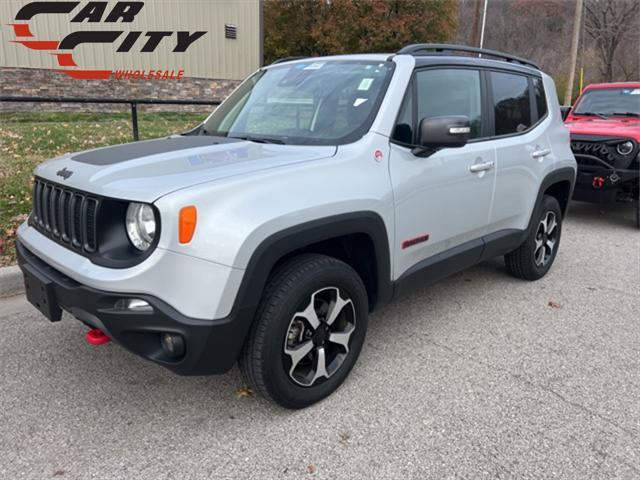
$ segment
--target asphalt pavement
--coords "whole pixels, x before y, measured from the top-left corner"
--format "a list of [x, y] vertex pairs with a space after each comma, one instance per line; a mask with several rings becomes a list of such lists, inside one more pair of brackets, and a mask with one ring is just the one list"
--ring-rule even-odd
[[344, 385], [328, 399], [303, 411], [287, 411], [246, 392], [238, 369], [220, 377], [179, 377], [114, 345], [91, 347], [82, 339], [87, 328], [67, 315], [58, 324], [50, 324], [19, 296], [0, 300], [0, 479], [309, 479], [403, 479], [486, 478], [639, 479], [640, 471], [640, 233], [635, 228], [633, 206], [600, 207], [574, 203], [566, 221], [558, 257], [549, 275], [535, 283], [522, 282], [506, 275], [502, 259], [493, 260], [417, 292], [373, 314], [362, 356]]

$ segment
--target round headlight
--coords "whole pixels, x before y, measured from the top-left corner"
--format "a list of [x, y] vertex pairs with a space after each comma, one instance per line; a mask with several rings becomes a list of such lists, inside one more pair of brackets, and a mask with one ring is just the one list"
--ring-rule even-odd
[[144, 251], [148, 249], [153, 242], [156, 230], [155, 216], [152, 207], [146, 204], [136, 203], [130, 203], [127, 210], [126, 217], [126, 228], [128, 236], [132, 244], [139, 250]]
[[617, 153], [623, 156], [629, 155], [633, 151], [634, 147], [633, 143], [630, 141], [626, 141], [617, 145], [616, 149]]

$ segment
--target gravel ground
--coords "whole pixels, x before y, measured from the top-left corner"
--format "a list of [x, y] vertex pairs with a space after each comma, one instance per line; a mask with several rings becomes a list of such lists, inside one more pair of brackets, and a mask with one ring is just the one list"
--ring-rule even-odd
[[377, 312], [372, 318], [365, 348], [351, 376], [336, 393], [316, 406], [297, 412], [286, 411], [256, 397], [240, 395], [243, 383], [237, 369], [222, 377], [180, 378], [113, 345], [92, 348], [83, 341], [84, 327], [69, 317], [52, 326], [20, 297], [0, 301], [0, 478], [119, 479], [256, 478], [260, 479], [557, 478], [589, 479], [640, 478], [640, 365], [638, 300], [640, 296], [640, 233], [634, 228], [633, 206], [606, 208], [574, 203], [566, 223], [559, 256], [548, 277], [531, 284], [507, 277], [501, 260], [490, 261], [416, 293]]

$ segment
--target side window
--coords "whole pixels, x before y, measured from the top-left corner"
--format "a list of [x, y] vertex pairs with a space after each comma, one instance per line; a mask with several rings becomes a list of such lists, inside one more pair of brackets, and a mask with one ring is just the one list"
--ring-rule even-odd
[[543, 118], [547, 112], [547, 108], [546, 97], [542, 80], [538, 78], [533, 78], [533, 85], [537, 109], [538, 119]]
[[393, 140], [409, 145], [413, 144], [413, 106], [412, 83], [410, 83], [402, 103], [395, 128], [392, 136]]
[[531, 110], [528, 79], [526, 76], [504, 73], [490, 72], [493, 95], [495, 124], [495, 135], [503, 135], [521, 132], [527, 129], [531, 126]]
[[416, 76], [417, 88], [417, 117], [418, 121], [426, 117], [433, 117], [455, 115], [464, 115], [469, 118], [471, 126], [471, 133], [469, 138], [478, 138], [481, 134], [481, 98], [480, 75], [479, 70], [455, 69], [431, 69], [417, 72]]

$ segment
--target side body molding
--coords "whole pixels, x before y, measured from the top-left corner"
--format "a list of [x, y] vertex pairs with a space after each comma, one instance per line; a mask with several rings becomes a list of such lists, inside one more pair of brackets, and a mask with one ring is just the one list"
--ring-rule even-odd
[[394, 297], [401, 297], [418, 287], [430, 285], [444, 278], [490, 258], [504, 255], [514, 250], [522, 244], [528, 236], [530, 229], [535, 227], [534, 215], [541, 204], [545, 192], [552, 186], [557, 184], [568, 183], [568, 188], [562, 191], [564, 206], [563, 214], [566, 215], [569, 201], [575, 182], [576, 171], [570, 166], [553, 171], [546, 176], [541, 183], [527, 229], [523, 230], [509, 229], [501, 230], [457, 246], [426, 259], [411, 267], [394, 282]]

